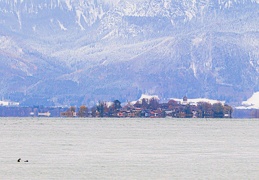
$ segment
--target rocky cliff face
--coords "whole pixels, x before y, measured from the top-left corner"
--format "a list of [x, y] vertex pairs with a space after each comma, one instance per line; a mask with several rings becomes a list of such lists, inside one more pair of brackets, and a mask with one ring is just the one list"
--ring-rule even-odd
[[82, 0], [78, 1], [66, 0], [33, 0], [0, 0], [0, 58], [1, 72], [0, 83], [2, 88], [0, 92], [3, 97], [19, 101], [24, 104], [36, 104], [53, 105], [90, 103], [99, 100], [119, 99], [123, 101], [137, 99], [140, 94], [145, 93], [156, 94], [163, 98], [176, 97], [180, 98], [185, 95], [189, 97], [198, 97], [215, 98], [233, 103], [242, 101], [259, 89], [259, 2], [255, 0], [199, 0], [193, 1], [177, 0], [120, 0], [116, 1], [102, 0]]

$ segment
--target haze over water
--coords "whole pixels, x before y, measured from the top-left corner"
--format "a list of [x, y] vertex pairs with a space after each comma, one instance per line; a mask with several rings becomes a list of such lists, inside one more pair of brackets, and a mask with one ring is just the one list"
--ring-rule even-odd
[[[0, 118], [0, 179], [259, 179], [259, 120], [217, 119], [106, 119], [70, 119], [52, 118]], [[17, 158], [22, 158], [22, 162], [18, 163]], [[26, 164], [24, 160], [30, 160]]]

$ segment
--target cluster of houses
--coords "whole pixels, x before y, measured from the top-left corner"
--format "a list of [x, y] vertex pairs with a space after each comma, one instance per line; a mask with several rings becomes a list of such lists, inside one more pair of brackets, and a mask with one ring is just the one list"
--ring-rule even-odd
[[159, 98], [156, 96], [143, 96], [137, 101], [128, 103], [123, 106], [121, 105], [120, 101], [116, 100], [113, 102], [101, 102], [96, 106], [89, 109], [83, 105], [79, 108], [71, 107], [66, 112], [61, 112], [60, 117], [103, 117], [136, 118], [140, 117], [153, 118], [162, 118], [166, 117], [181, 118], [232, 118], [232, 107], [227, 105], [222, 102], [217, 101], [209, 102], [203, 99], [198, 100], [194, 101], [188, 101], [186, 96], [181, 99], [172, 99], [165, 103], [159, 103]]
[[231, 118], [233, 113], [232, 107], [227, 105], [223, 102], [213, 100], [203, 99], [187, 99], [186, 96], [181, 99], [172, 99], [167, 102], [159, 103], [160, 99], [156, 96], [142, 95], [139, 100], [123, 104], [118, 100], [111, 102], [100, 102], [95, 106], [91, 108], [87, 108], [86, 106], [65, 108], [61, 107], [43, 107], [39, 106], [31, 107], [20, 107], [17, 103], [0, 101], [0, 116], [29, 117], [27, 116], [36, 117], [104, 117], [135, 118], [143, 117], [150, 118], [162, 118], [166, 117], [181, 118]]

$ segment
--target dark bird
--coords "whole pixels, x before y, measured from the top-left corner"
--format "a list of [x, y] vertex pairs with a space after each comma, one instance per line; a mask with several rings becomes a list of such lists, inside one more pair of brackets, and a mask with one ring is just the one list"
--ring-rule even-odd
[[21, 158], [20, 158], [16, 161], [19, 162], [21, 161]]
[[23, 161], [26, 162], [30, 162], [27, 160]]

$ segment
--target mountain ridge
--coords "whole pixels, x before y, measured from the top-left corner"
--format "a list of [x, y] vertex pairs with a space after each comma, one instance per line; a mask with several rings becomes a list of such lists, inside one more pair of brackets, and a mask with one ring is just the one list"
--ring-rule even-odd
[[[195, 98], [200, 97], [219, 99], [232, 103], [237, 103], [249, 97], [254, 92], [259, 90], [259, 60], [259, 35], [259, 2], [251, 0], [241, 1], [234, 0], [224, 1], [207, 0], [187, 1], [179, 1], [169, 0], [157, 1], [153, 0], [147, 1], [104, 1], [100, 0], [86, 1], [71, 1], [67, 0], [37, 1], [21, 0], [14, 1], [0, 0], [0, 13], [2, 17], [0, 21], [0, 56], [3, 66], [9, 67], [0, 71], [3, 76], [0, 81], [4, 88], [1, 92], [2, 96], [18, 101], [25, 105], [38, 104], [58, 105], [67, 104], [92, 104], [96, 101], [101, 100], [120, 99], [124, 101], [137, 99], [142, 93], [156, 94], [163, 98], [175, 97], [179, 98], [185, 95]], [[5, 78], [10, 71], [14, 72], [10, 79]], [[12, 61], [20, 62], [14, 69]], [[19, 84], [17, 89], [9, 84]]]

